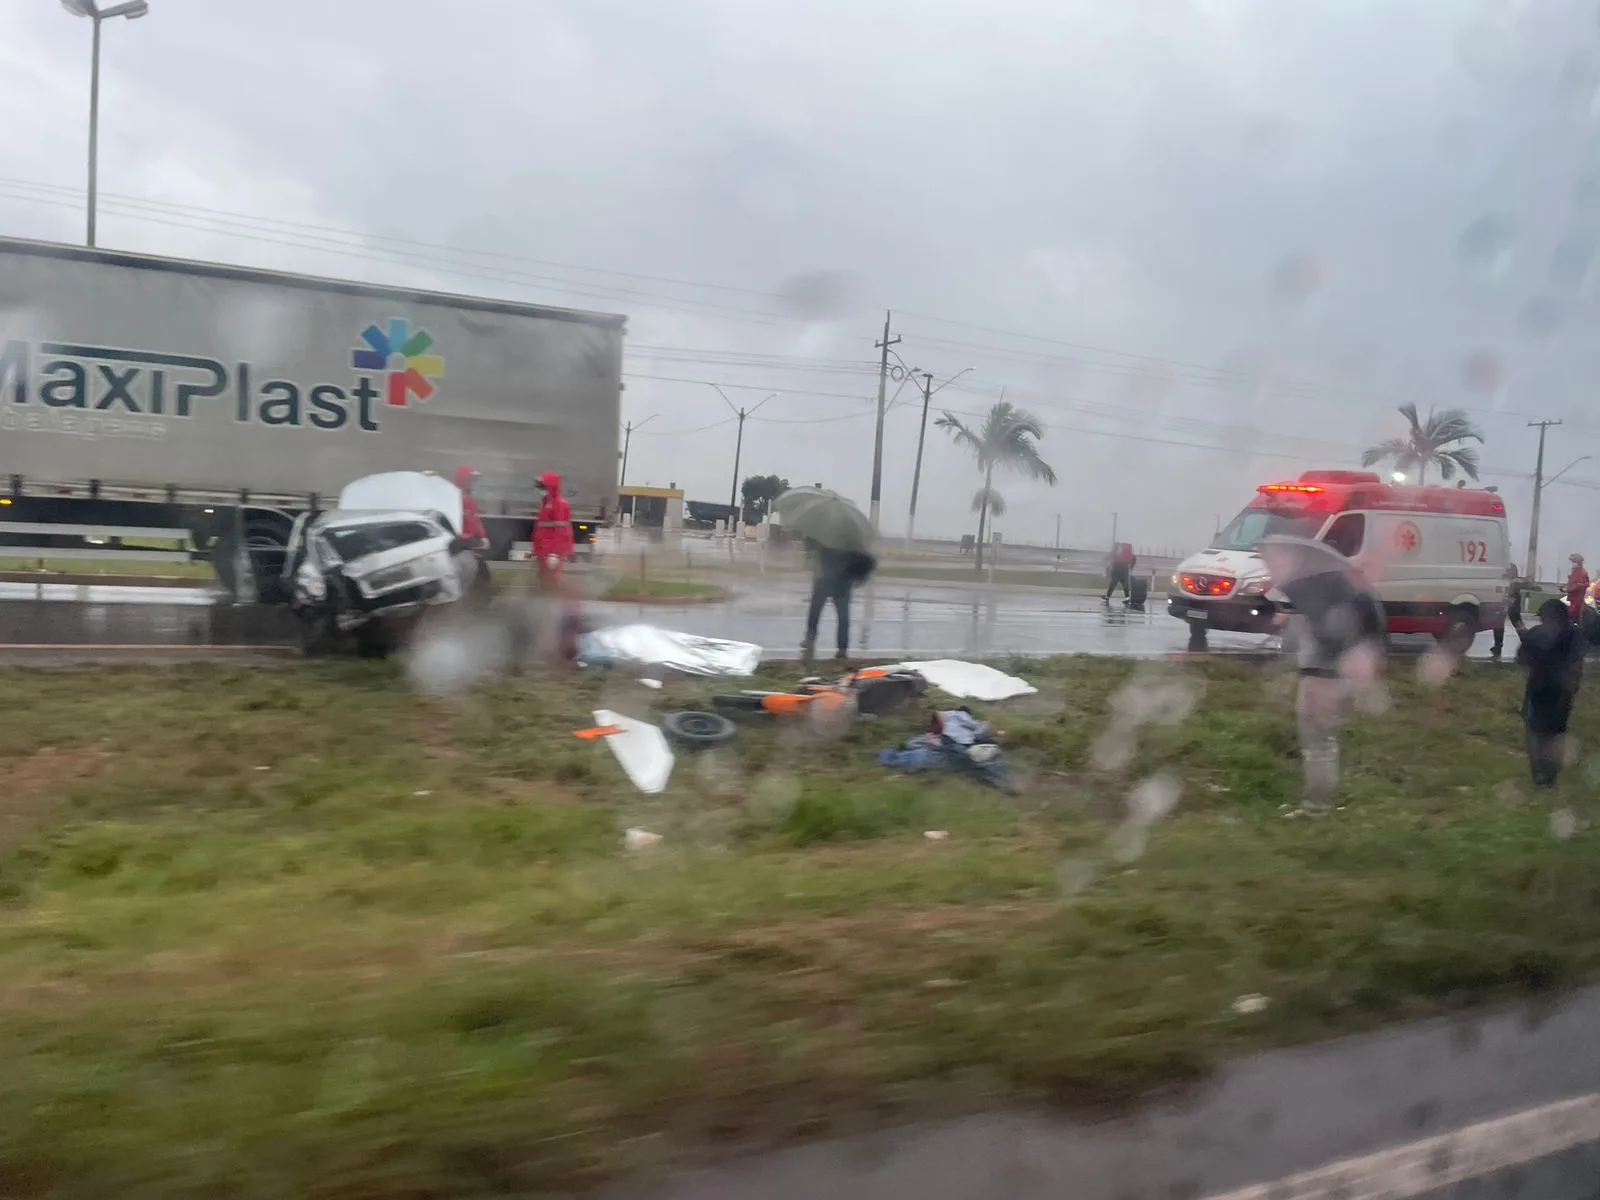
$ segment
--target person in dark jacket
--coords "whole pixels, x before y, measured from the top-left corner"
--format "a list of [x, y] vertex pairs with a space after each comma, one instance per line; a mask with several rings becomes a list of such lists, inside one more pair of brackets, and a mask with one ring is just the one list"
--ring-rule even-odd
[[1552, 598], [1539, 607], [1537, 626], [1524, 630], [1518, 613], [1513, 622], [1521, 641], [1516, 661], [1528, 671], [1523, 708], [1526, 747], [1534, 785], [1542, 789], [1555, 786], [1562, 764], [1565, 737], [1573, 705], [1581, 683], [1584, 651], [1582, 640], [1565, 603]]
[[842, 660], [848, 657], [850, 600], [852, 590], [868, 578], [876, 566], [876, 558], [863, 552], [836, 550], [806, 538], [805, 546], [811, 562], [813, 577], [805, 634], [801, 649], [803, 662], [809, 666], [813, 661], [820, 620], [824, 607], [831, 601], [835, 610], [837, 625], [837, 658]]
[[1519, 574], [1516, 564], [1510, 563], [1506, 569], [1503, 577], [1507, 580], [1506, 609], [1494, 629], [1491, 656], [1497, 660], [1502, 658], [1505, 634], [1505, 628], [1508, 618], [1514, 626], [1521, 618], [1525, 585]]
[[1102, 600], [1108, 604], [1115, 589], [1120, 585], [1123, 589], [1125, 601], [1131, 596], [1131, 579], [1136, 560], [1132, 545], [1128, 543], [1117, 543], [1113, 547], [1108, 563], [1108, 586]]

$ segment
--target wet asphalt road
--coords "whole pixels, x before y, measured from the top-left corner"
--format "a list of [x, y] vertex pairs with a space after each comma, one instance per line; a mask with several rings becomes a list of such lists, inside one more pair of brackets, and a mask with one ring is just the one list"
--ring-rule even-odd
[[[1073, 1122], [1037, 1116], [985, 1116], [794, 1149], [709, 1170], [615, 1188], [604, 1194], [608, 1200], [808, 1200], [814, 1197], [943, 1200], [1383, 1200], [1399, 1196], [1436, 1200], [1594, 1200], [1600, 1197], [1600, 1121], [1534, 1161], [1517, 1161], [1534, 1143], [1515, 1115], [1600, 1090], [1600, 991], [1589, 991], [1560, 1002], [1404, 1027], [1321, 1046], [1266, 1054], [1224, 1069], [1212, 1082], [1132, 1115], [1094, 1122]], [[1422, 1142], [1468, 1129], [1497, 1129], [1493, 1136], [1463, 1136], [1448, 1147], [1426, 1150], [1423, 1189], [1401, 1187], [1404, 1176], [1389, 1159]], [[1296, 1177], [1375, 1154], [1362, 1187], [1314, 1186]], [[1462, 1177], [1431, 1188], [1425, 1185], [1451, 1164]]]
[[[1165, 614], [1163, 598], [1153, 596], [1147, 612], [1129, 611], [1118, 602], [1107, 608], [1097, 599], [1049, 589], [1001, 589], [885, 582], [863, 588], [854, 607], [851, 646], [854, 657], [904, 657], [1085, 654], [1151, 658], [1185, 652], [1188, 640], [1187, 625]], [[189, 647], [204, 655], [220, 648], [284, 647], [296, 645], [295, 629], [282, 610], [221, 604], [209, 590], [46, 584], [0, 584], [0, 646], [32, 649], [148, 646]], [[773, 658], [797, 655], [805, 618], [806, 596], [802, 583], [790, 582], [739, 582], [730, 601], [713, 605], [679, 605], [590, 603], [589, 614], [605, 623], [643, 622], [697, 634], [755, 642]], [[1276, 640], [1253, 635], [1212, 633], [1208, 642], [1213, 653], [1250, 654], [1276, 649]], [[823, 618], [818, 650], [825, 654], [834, 644], [832, 609]], [[1474, 655], [1487, 655], [1490, 638], [1481, 634]], [[1, 651], [10, 661], [20, 650]]]

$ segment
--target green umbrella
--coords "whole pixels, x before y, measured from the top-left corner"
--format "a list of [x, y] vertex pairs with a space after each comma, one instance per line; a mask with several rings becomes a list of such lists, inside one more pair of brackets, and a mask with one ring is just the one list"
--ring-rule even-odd
[[875, 536], [868, 518], [850, 501], [832, 490], [810, 487], [790, 489], [773, 502], [785, 530], [813, 540], [824, 546], [843, 551], [868, 552]]

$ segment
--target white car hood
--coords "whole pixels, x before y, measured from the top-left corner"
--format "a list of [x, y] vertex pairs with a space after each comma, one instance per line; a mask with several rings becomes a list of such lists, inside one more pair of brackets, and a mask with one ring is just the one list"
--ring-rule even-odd
[[1227, 575], [1239, 580], [1251, 580], [1267, 574], [1267, 568], [1260, 555], [1252, 551], [1216, 550], [1206, 550], [1194, 554], [1183, 560], [1177, 568], [1179, 572], [1198, 572]]
[[420, 472], [398, 471], [371, 475], [351, 481], [340, 494], [336, 514], [340, 521], [356, 512], [373, 512], [383, 519], [391, 519], [400, 514], [436, 512], [444, 516], [455, 532], [461, 532], [463, 516], [462, 492], [451, 482], [438, 476]]

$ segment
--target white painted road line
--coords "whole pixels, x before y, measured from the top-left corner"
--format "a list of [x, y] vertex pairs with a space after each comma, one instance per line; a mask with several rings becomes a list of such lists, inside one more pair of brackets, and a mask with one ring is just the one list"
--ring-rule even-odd
[[1600, 1141], [1600, 1094], [1592, 1094], [1503, 1116], [1442, 1135], [1269, 1182], [1215, 1195], [1208, 1200], [1399, 1200], [1426, 1196], [1443, 1188], [1533, 1162]]

